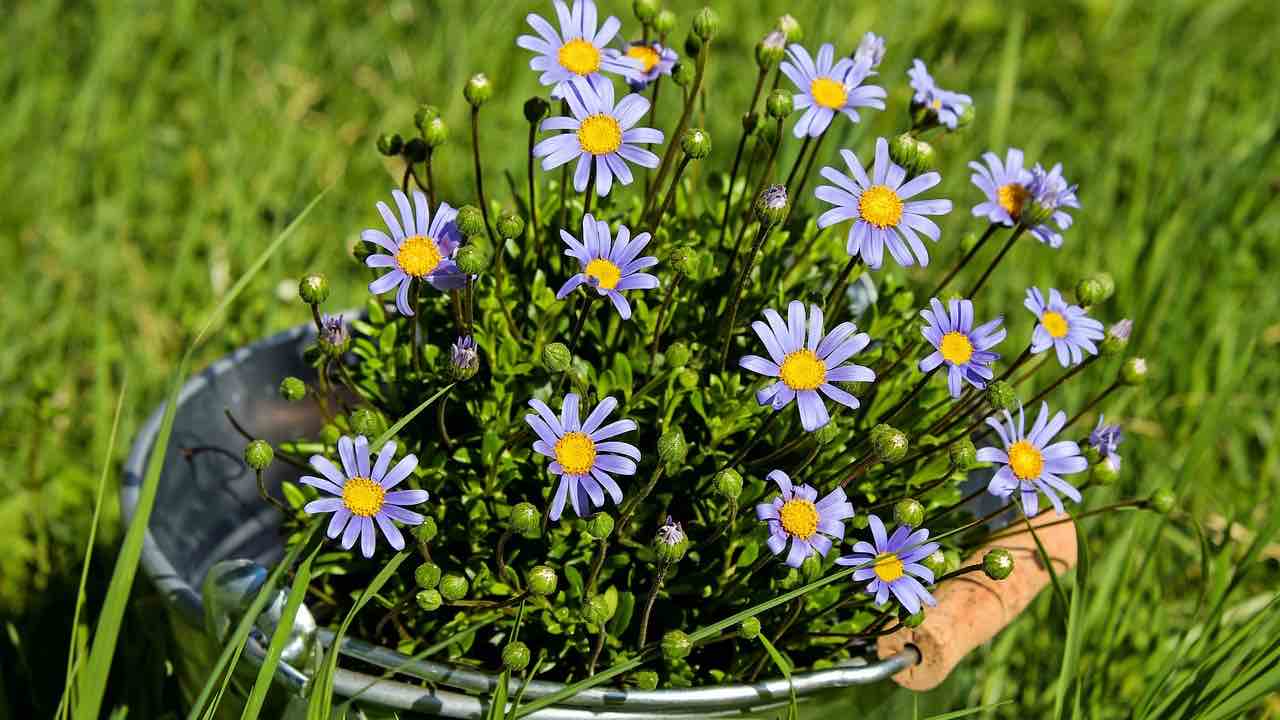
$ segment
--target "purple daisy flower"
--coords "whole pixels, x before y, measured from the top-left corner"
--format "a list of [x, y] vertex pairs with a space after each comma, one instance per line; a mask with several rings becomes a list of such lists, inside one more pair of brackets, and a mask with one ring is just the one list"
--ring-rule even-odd
[[886, 51], [886, 44], [884, 38], [870, 31], [865, 33], [854, 53], [853, 59], [855, 63], [865, 63], [872, 69], [878, 68]]
[[634, 91], [639, 91], [644, 89], [659, 77], [665, 75], [670, 75], [679, 57], [675, 51], [656, 42], [647, 42], [636, 41], [627, 44], [624, 52], [625, 56], [639, 63], [640, 67], [639, 72], [626, 77], [629, 87]]
[[957, 126], [960, 115], [972, 104], [972, 98], [968, 95], [939, 88], [921, 59], [913, 59], [913, 67], [908, 70], [910, 84], [914, 91], [912, 101], [914, 105], [926, 108], [936, 116], [938, 122], [953, 131]]
[[766, 543], [774, 555], [782, 554], [790, 538], [791, 546], [785, 560], [787, 565], [798, 569], [804, 560], [815, 553], [825, 557], [832, 547], [833, 540], [840, 541], [844, 535], [844, 521], [855, 514], [852, 504], [848, 502], [844, 490], [838, 487], [818, 501], [818, 490], [806, 484], [793, 485], [787, 473], [775, 469], [766, 476], [779, 485], [781, 494], [770, 502], [756, 504], [756, 514], [758, 519], [767, 523], [770, 535]]
[[852, 409], [859, 408], [859, 401], [850, 393], [836, 386], [833, 382], [873, 382], [876, 374], [869, 368], [845, 361], [869, 345], [870, 339], [866, 333], [857, 333], [853, 322], [843, 322], [824, 335], [822, 309], [810, 304], [807, 321], [804, 303], [793, 301], [789, 304], [787, 322], [772, 308], [763, 311], [767, 322], [754, 321], [751, 326], [764, 344], [770, 359], [754, 355], [743, 356], [738, 362], [743, 369], [779, 379], [756, 393], [759, 405], [769, 404], [777, 412], [796, 399], [804, 431], [812, 432], [826, 425], [830, 417], [819, 391], [827, 397]]
[[788, 59], [782, 62], [779, 67], [799, 91], [793, 98], [795, 110], [805, 110], [793, 129], [795, 137], [819, 137], [828, 128], [837, 112], [842, 113], [855, 123], [861, 120], [856, 108], [867, 107], [883, 110], [886, 93], [881, 86], [861, 84], [872, 74], [870, 58], [864, 57], [860, 62], [846, 57], [834, 62], [834, 47], [830, 44], [822, 44], [815, 61], [803, 46], [792, 43], [787, 50]]
[[905, 267], [913, 265], [917, 259], [921, 266], [928, 266], [929, 254], [917, 231], [936, 243], [940, 235], [939, 227], [925, 216], [948, 214], [952, 208], [952, 201], [944, 199], [907, 201], [940, 183], [940, 173], [928, 172], [906, 182], [906, 171], [890, 159], [887, 140], [877, 137], [874, 161], [868, 174], [854, 153], [848, 150], [840, 150], [851, 177], [831, 167], [822, 167], [820, 174], [835, 184], [816, 187], [815, 196], [836, 206], [822, 213], [816, 224], [821, 229], [849, 220], [854, 221], [849, 229], [846, 250], [850, 256], [861, 256], [870, 268], [877, 269], [881, 266], [885, 245], [896, 262]]
[[1039, 288], [1029, 288], [1023, 305], [1038, 317], [1039, 321], [1033, 332], [1031, 352], [1037, 354], [1052, 348], [1056, 351], [1057, 359], [1064, 368], [1081, 363], [1085, 352], [1095, 356], [1099, 351], [1094, 341], [1102, 340], [1105, 335], [1102, 323], [1087, 316], [1083, 307], [1066, 304], [1058, 290], [1050, 288], [1047, 303]]
[[532, 12], [525, 18], [538, 36], [524, 35], [517, 38], [517, 46], [537, 53], [530, 63], [531, 68], [542, 73], [539, 80], [543, 85], [552, 87], [551, 96], [558, 99], [572, 96], [571, 88], [574, 80], [583, 79], [598, 87], [609, 84], [610, 80], [602, 75], [602, 71], [618, 74], [631, 79], [640, 69], [640, 63], [606, 46], [617, 34], [622, 22], [610, 15], [597, 28], [598, 12], [594, 0], [574, 0], [571, 10], [563, 0], [555, 0], [554, 4], [560, 27], [559, 33], [547, 20]]
[[562, 299], [584, 282], [595, 288], [600, 295], [609, 297], [623, 320], [631, 318], [631, 307], [622, 293], [629, 290], [653, 289], [660, 285], [656, 276], [638, 271], [657, 265], [658, 261], [654, 256], [637, 257], [652, 237], [646, 232], [631, 238], [629, 229], [624, 225], [619, 226], [616, 241], [612, 239], [608, 223], [589, 214], [583, 217], [583, 243], [564, 230], [560, 231], [562, 239], [569, 247], [564, 253], [578, 260], [581, 271], [567, 280], [557, 293], [557, 299]]
[[1105, 415], [1100, 415], [1098, 423], [1094, 430], [1089, 435], [1088, 442], [1098, 453], [1111, 469], [1118, 472], [1121, 466], [1121, 457], [1116, 450], [1124, 438], [1120, 424], [1105, 424]]
[[385, 443], [372, 465], [368, 441], [364, 436], [350, 437], [342, 436], [337, 443], [342, 469], [322, 455], [312, 455], [310, 465], [324, 477], [304, 476], [299, 481], [333, 495], [309, 502], [303, 509], [308, 514], [333, 513], [327, 529], [328, 538], [336, 538], [341, 533], [341, 547], [349, 550], [360, 537], [362, 554], [367, 558], [373, 555], [375, 548], [375, 522], [393, 549], [402, 550], [405, 546], [404, 538], [393, 521], [419, 526], [424, 520], [423, 516], [404, 507], [425, 502], [428, 498], [427, 491], [414, 489], [393, 491], [392, 489], [410, 475], [418, 465], [414, 454], [405, 455], [395, 466], [390, 467], [397, 447], [394, 442]]
[[972, 214], [994, 223], [1012, 226], [1018, 223], [1031, 200], [1030, 185], [1032, 178], [1031, 172], [1024, 165], [1024, 155], [1022, 149], [1008, 148], [1004, 163], [992, 152], [983, 153], [982, 157], [986, 165], [972, 160], [968, 165], [975, 171], [970, 180], [987, 196], [986, 200], [973, 207]]
[[948, 388], [953, 399], [960, 397], [964, 380], [980, 390], [993, 378], [992, 364], [1002, 356], [990, 349], [1004, 340], [1007, 332], [1001, 327], [1003, 316], [975, 328], [972, 301], [967, 299], [950, 299], [946, 310], [937, 298], [931, 298], [930, 306], [920, 313], [928, 324], [921, 330], [925, 338], [936, 350], [919, 362], [919, 369], [927, 374], [944, 363], [948, 366]]
[[369, 268], [394, 268], [369, 284], [369, 291], [377, 296], [399, 286], [395, 304], [402, 315], [410, 316], [414, 314], [409, 302], [409, 294], [414, 281], [424, 281], [442, 292], [465, 286], [465, 276], [452, 260], [461, 239], [454, 223], [456, 211], [446, 203], [441, 203], [432, 217], [426, 195], [419, 191], [413, 193], [413, 210], [404, 192], [396, 188], [392, 194], [400, 213], [399, 220], [384, 202], [378, 201], [377, 207], [391, 235], [376, 229], [365, 229], [360, 236], [363, 241], [376, 244], [388, 252], [368, 255], [365, 262]]
[[866, 589], [873, 594], [877, 605], [884, 605], [891, 593], [909, 613], [914, 614], [920, 611], [922, 605], [936, 606], [936, 601], [920, 581], [932, 585], [935, 580], [933, 572], [919, 562], [940, 548], [937, 542], [928, 542], [929, 530], [921, 528], [913, 532], [909, 526], [899, 525], [889, 537], [882, 522], [874, 513], [867, 517], [874, 544], [863, 541], [855, 542], [852, 554], [836, 558], [837, 565], [860, 566], [852, 575], [854, 582], [870, 581]]
[[539, 437], [533, 444], [534, 451], [552, 459], [548, 470], [561, 477], [548, 513], [551, 520], [559, 520], [568, 499], [578, 517], [584, 517], [605, 504], [605, 491], [616, 505], [623, 501], [623, 492], [610, 474], [634, 475], [641, 453], [636, 447], [628, 443], [608, 440], [613, 437], [636, 429], [636, 423], [628, 418], [603, 425], [618, 403], [613, 397], [605, 397], [584, 421], [579, 419], [579, 396], [570, 392], [564, 396], [561, 415], [557, 417], [545, 403], [535, 398], [528, 402], [536, 413], [526, 415], [525, 420]]
[[637, 144], [661, 144], [664, 140], [664, 134], [657, 129], [633, 127], [649, 109], [650, 101], [637, 93], [629, 94], [615, 104], [613, 84], [605, 82], [594, 88], [584, 80], [576, 77], [572, 82], [576, 92], [565, 95], [573, 115], [547, 118], [540, 125], [541, 131], [560, 130], [570, 131], [542, 140], [533, 148], [533, 156], [542, 158], [542, 169], [550, 170], [577, 159], [573, 186], [578, 193], [586, 191], [593, 160], [596, 172], [596, 192], [600, 197], [609, 194], [615, 175], [622, 185], [630, 184], [634, 179], [627, 162], [650, 168], [658, 167], [659, 159], [653, 152], [640, 148]]
[[998, 435], [1004, 448], [984, 447], [977, 452], [979, 461], [1001, 464], [989, 483], [988, 492], [1000, 498], [1007, 498], [1016, 490], [1020, 491], [1025, 514], [1030, 518], [1038, 513], [1037, 489], [1047, 496], [1058, 514], [1065, 512], [1058, 492], [1077, 502], [1083, 500], [1079, 491], [1059, 476], [1084, 471], [1089, 466], [1076, 442], [1065, 440], [1049, 444], [1066, 424], [1066, 414], [1060, 410], [1050, 420], [1048, 404], [1044, 402], [1030, 433], [1025, 433], [1025, 414], [1020, 406], [1016, 425], [1009, 411], [1003, 411], [1007, 426], [1000, 423], [994, 415], [985, 421]]
[[1078, 209], [1080, 205], [1075, 192], [1078, 186], [1068, 183], [1062, 175], [1062, 164], [1055, 164], [1051, 170], [1045, 171], [1038, 162], [1031, 172], [1031, 180], [1027, 188], [1037, 215], [1043, 217], [1043, 221], [1031, 225], [1030, 230], [1041, 242], [1053, 248], [1062, 246], [1063, 240], [1060, 232], [1069, 229], [1073, 221], [1072, 217], [1064, 208]]

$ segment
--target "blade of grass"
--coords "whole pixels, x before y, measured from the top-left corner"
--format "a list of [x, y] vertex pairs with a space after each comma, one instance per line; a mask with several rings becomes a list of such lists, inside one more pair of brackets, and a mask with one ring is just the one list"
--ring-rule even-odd
[[791, 665], [763, 633], [756, 636], [771, 659], [774, 665], [789, 683], [789, 692], [790, 700], [788, 706], [788, 720], [797, 720], [799, 716], [798, 702], [794, 686], [791, 680]]
[[275, 672], [284, 649], [290, 638], [296, 615], [304, 597], [311, 578], [311, 568], [314, 560], [324, 545], [317, 543], [310, 554], [299, 566], [279, 620], [270, 640], [264, 660], [259, 669], [256, 679], [241, 716], [242, 720], [252, 720], [256, 719], [271, 687]]
[[1072, 593], [1062, 663], [1056, 687], [1054, 717], [1063, 720], [1069, 688], [1075, 682], [1085, 628], [1086, 600], [1087, 596], [1085, 591], [1087, 579], [1090, 570], [1088, 547], [1083, 534], [1077, 529], [1077, 543], [1078, 561], [1075, 586]]
[[401, 418], [384, 432], [372, 443], [370, 447], [381, 447], [417, 416], [435, 401], [451, 390], [456, 383], [450, 383]]
[[923, 720], [954, 720], [959, 718], [971, 716], [982, 712], [986, 712], [993, 709], [1012, 702], [1012, 700], [1004, 700], [999, 702], [977, 707], [930, 716]]

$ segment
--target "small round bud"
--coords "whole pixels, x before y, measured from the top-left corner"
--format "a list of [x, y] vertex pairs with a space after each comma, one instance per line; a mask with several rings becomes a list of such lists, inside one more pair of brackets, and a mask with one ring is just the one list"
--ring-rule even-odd
[[850, 519], [849, 523], [850, 527], [856, 530], [865, 530], [869, 525], [869, 515], [865, 514], [857, 514]]
[[455, 224], [459, 232], [465, 237], [478, 236], [485, 233], [486, 229], [482, 212], [478, 207], [471, 205], [464, 205], [458, 209], [455, 219]]
[[988, 386], [986, 391], [989, 404], [997, 411], [1006, 410], [1012, 411], [1018, 408], [1020, 403], [1014, 386], [1006, 380], [992, 381]]
[[490, 267], [492, 256], [486, 245], [475, 243], [469, 243], [457, 249], [454, 259], [460, 271], [469, 275], [477, 275], [482, 273]]
[[555, 373], [564, 372], [571, 366], [572, 356], [568, 348], [562, 343], [554, 342], [547, 344], [543, 349], [542, 354], [542, 362], [544, 367], [550, 372]]
[[1176, 497], [1173, 492], [1167, 489], [1161, 489], [1153, 493], [1148, 502], [1152, 510], [1162, 514], [1168, 514], [1174, 509], [1176, 502]]
[[643, 25], [647, 25], [652, 24], [658, 14], [660, 8], [658, 0], [634, 0], [633, 5], [633, 11], [638, 21]]
[[422, 138], [428, 148], [433, 149], [447, 143], [449, 133], [447, 125], [442, 118], [437, 117], [428, 121], [422, 131]]
[[952, 465], [959, 470], [967, 470], [973, 467], [977, 463], [976, 452], [976, 447], [970, 438], [964, 438], [955, 442], [948, 448], [949, 458]]
[[939, 549], [925, 557], [920, 562], [923, 566], [932, 572], [936, 579], [946, 573], [947, 569], [947, 561], [943, 551]]
[[923, 624], [925, 617], [925, 611], [922, 607], [920, 610], [913, 614], [907, 616], [901, 620], [904, 627], [911, 628], [916, 628]]
[[700, 128], [691, 128], [684, 133], [681, 142], [681, 148], [690, 158], [695, 160], [704, 158], [711, 152], [711, 139], [708, 133], [704, 130]]
[[664, 9], [659, 11], [654, 19], [653, 24], [654, 30], [661, 35], [669, 34], [675, 27], [677, 18], [675, 14], [669, 10]]
[[915, 137], [909, 133], [903, 133], [893, 138], [889, 146], [891, 159], [906, 170], [908, 178], [913, 178], [935, 169], [936, 165], [936, 154], [931, 144]]
[[341, 315], [335, 316], [323, 315], [321, 321], [321, 326], [317, 338], [317, 343], [322, 351], [329, 357], [339, 357], [347, 351], [350, 345], [350, 334]]
[[691, 357], [692, 353], [688, 346], [682, 342], [675, 342], [667, 350], [665, 355], [668, 365], [675, 367], [682, 367], [687, 364]]
[[299, 297], [306, 303], [310, 305], [320, 305], [329, 297], [330, 291], [329, 284], [326, 276], [320, 273], [309, 273], [300, 280], [298, 288]]
[[983, 571], [990, 578], [994, 580], [1003, 580], [1010, 576], [1014, 569], [1014, 560], [1012, 554], [1004, 548], [995, 548], [988, 551], [984, 556], [982, 562]]
[[1143, 358], [1130, 358], [1122, 365], [1120, 373], [1120, 379], [1124, 384], [1134, 386], [1139, 386], [1145, 383], [1148, 373], [1147, 361]]
[[672, 267], [678, 272], [687, 276], [694, 269], [698, 258], [698, 254], [693, 248], [687, 247], [678, 247], [672, 251], [669, 261]]
[[485, 103], [492, 97], [493, 89], [492, 84], [484, 73], [479, 73], [474, 75], [469, 79], [464, 87], [464, 97], [469, 104], [477, 108]]
[[441, 580], [442, 576], [442, 571], [439, 565], [432, 562], [426, 562], [415, 568], [415, 581], [418, 586], [423, 589], [431, 589], [437, 587]]
[[266, 469], [272, 462], [274, 458], [274, 452], [270, 444], [262, 440], [253, 440], [245, 446], [244, 453], [245, 462], [253, 469], [260, 472]]
[[671, 76], [672, 80], [677, 86], [686, 87], [693, 81], [695, 70], [693, 66], [687, 62], [678, 62], [672, 67]]
[[295, 402], [305, 398], [307, 390], [304, 382], [299, 378], [292, 376], [287, 376], [282, 381], [280, 385], [279, 390], [281, 397], [290, 402]]
[[612, 532], [615, 526], [615, 522], [612, 516], [606, 512], [598, 512], [587, 521], [587, 532], [595, 539], [602, 540], [608, 537]]
[[658, 441], [658, 452], [660, 458], [667, 466], [670, 473], [684, 463], [687, 456], [687, 445], [682, 430], [677, 427], [669, 430], [661, 435]]
[[879, 424], [871, 430], [871, 441], [873, 450], [878, 458], [886, 462], [897, 462], [905, 456], [909, 446], [908, 438], [902, 431], [885, 424]]
[[702, 39], [694, 32], [691, 30], [685, 39], [684, 46], [684, 54], [686, 58], [695, 59], [701, 51], [703, 43]]
[[513, 507], [510, 517], [510, 522], [512, 531], [526, 538], [535, 538], [541, 535], [541, 529], [542, 513], [530, 502], [521, 502]]
[[771, 92], [766, 101], [766, 110], [769, 116], [775, 119], [783, 119], [789, 116], [794, 110], [794, 101], [792, 93], [782, 90], [776, 90]]
[[950, 573], [958, 570], [961, 566], [961, 558], [958, 551], [951, 549], [943, 551], [946, 562], [945, 572]]
[[504, 212], [499, 215], [496, 225], [496, 228], [500, 237], [507, 239], [520, 237], [524, 233], [525, 225], [524, 218], [514, 212]]
[[1119, 465], [1108, 458], [1095, 463], [1091, 467], [1091, 472], [1090, 476], [1092, 481], [1101, 485], [1109, 485], [1114, 483], [1119, 477]]
[[1090, 306], [1099, 304], [1105, 301], [1105, 289], [1102, 282], [1095, 277], [1082, 278], [1076, 285], [1075, 292], [1077, 301], [1084, 306]]
[[416, 598], [417, 605], [424, 611], [429, 612], [435, 611], [441, 607], [443, 603], [443, 598], [440, 592], [434, 589], [426, 589], [417, 593]]
[[976, 117], [976, 107], [972, 102], [962, 107], [957, 117], [956, 130], [962, 129], [971, 125]]
[[668, 516], [667, 520], [659, 529], [654, 540], [654, 549], [659, 558], [667, 563], [678, 562], [687, 552], [689, 545], [689, 540], [680, 523], [674, 521]]
[[717, 473], [715, 477], [715, 489], [717, 494], [727, 499], [735, 499], [739, 497], [743, 488], [743, 478], [737, 471], [731, 468], [727, 468]]
[[383, 133], [376, 139], [376, 147], [379, 153], [387, 157], [399, 155], [404, 146], [403, 138], [397, 133]]
[[744, 132], [748, 135], [754, 133], [759, 123], [759, 114], [755, 112], [744, 113], [742, 120], [742, 125]]
[[1132, 320], [1125, 318], [1114, 324], [1108, 329], [1104, 338], [1100, 345], [1100, 351], [1102, 355], [1112, 357], [1121, 354], [1127, 346], [1132, 330]]
[[912, 498], [908, 498], [902, 500], [895, 504], [894, 511], [895, 519], [899, 524], [911, 527], [918, 527], [923, 523], [925, 512], [924, 506], [918, 501]]
[[450, 347], [450, 356], [449, 373], [454, 380], [465, 381], [475, 376], [479, 368], [479, 359], [476, 342], [472, 336], [466, 335], [457, 339]]
[[769, 70], [777, 66], [785, 55], [786, 36], [781, 30], [773, 30], [764, 36], [755, 49], [755, 56], [758, 66], [763, 70]]
[[589, 622], [598, 625], [605, 623], [613, 616], [613, 612], [603, 595], [597, 594], [588, 599], [584, 604], [582, 614], [583, 618]]
[[708, 41], [712, 39], [719, 30], [720, 22], [718, 15], [709, 7], [703, 7], [694, 17], [692, 26], [695, 33], [704, 41]]
[[555, 593], [558, 585], [558, 576], [554, 569], [546, 565], [538, 565], [531, 569], [527, 576], [528, 589], [533, 594], [539, 596], [549, 596]]
[[512, 641], [505, 646], [502, 651], [501, 657], [504, 668], [516, 672], [524, 670], [529, 664], [531, 655], [529, 647], [524, 642], [518, 641]]
[[441, 578], [438, 588], [442, 596], [448, 601], [452, 602], [462, 599], [467, 595], [469, 588], [469, 584], [467, 580], [464, 576], [457, 574], [448, 574]]
[[822, 556], [815, 553], [805, 558], [802, 562], [800, 569], [800, 573], [805, 583], [816, 581], [821, 576], [823, 568]]
[[661, 647], [664, 658], [671, 660], [677, 660], [682, 659], [688, 656], [692, 650], [693, 644], [688, 635], [682, 631], [678, 630], [673, 630], [666, 633], [663, 637], [661, 643]]
[[788, 215], [789, 201], [786, 188], [782, 185], [772, 185], [764, 190], [757, 199], [754, 206], [755, 215], [759, 221], [766, 223], [779, 223]]
[[428, 154], [429, 146], [423, 138], [411, 138], [404, 146], [403, 154], [406, 159], [412, 163], [420, 163], [426, 160]]
[[796, 19], [788, 13], [780, 17], [778, 21], [777, 27], [785, 36], [787, 43], [798, 43], [803, 41], [804, 34], [800, 25]]
[[361, 435], [371, 438], [377, 437], [385, 428], [385, 424], [378, 413], [368, 408], [360, 408], [353, 411], [349, 416], [349, 420], [352, 431], [357, 435]]
[[422, 133], [430, 121], [440, 116], [439, 109], [433, 105], [423, 104], [415, 111], [414, 118], [414, 126]]
[[1114, 294], [1116, 287], [1114, 277], [1109, 273], [1105, 272], [1101, 272], [1094, 275], [1092, 279], [1101, 284], [1103, 297], [1101, 301], [1105, 301], [1111, 298]]
[[434, 518], [427, 516], [422, 523], [416, 526], [413, 531], [415, 536], [420, 542], [429, 543], [435, 538], [438, 533], [438, 527]]
[[761, 630], [761, 623], [757, 617], [749, 617], [741, 622], [738, 629], [738, 636], [747, 640], [753, 640], [758, 636]]
[[540, 96], [530, 97], [524, 104], [523, 109], [524, 116], [529, 123], [537, 123], [549, 113], [550, 107], [549, 102]]
[[638, 689], [645, 690], [655, 690], [658, 686], [659, 678], [657, 673], [653, 671], [639, 671], [633, 675], [633, 682]]

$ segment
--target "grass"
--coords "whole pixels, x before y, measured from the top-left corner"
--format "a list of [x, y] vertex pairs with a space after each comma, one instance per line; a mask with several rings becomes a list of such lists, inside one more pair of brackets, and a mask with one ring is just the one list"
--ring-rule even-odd
[[[408, 128], [419, 101], [440, 105], [454, 137], [435, 169], [450, 199], [472, 199], [462, 81], [473, 71], [487, 72], [499, 91], [481, 117], [485, 138], [521, 137], [521, 149], [486, 157], [490, 194], [512, 203], [503, 169], [522, 177], [524, 129], [518, 106], [537, 89], [525, 55], [512, 42], [534, 2], [324, 2], [292, 7], [181, 1], [170, 4], [20, 2], [7, 9], [0, 77], [7, 101], [0, 119], [0, 173], [0, 261], [15, 271], [2, 290], [0, 438], [9, 470], [0, 481], [0, 613], [8, 630], [0, 645], [1, 694], [16, 717], [50, 717], [62, 690], [71, 617], [103, 456], [121, 457], [128, 443], [112, 443], [114, 409], [125, 376], [130, 380], [118, 436], [126, 442], [159, 400], [194, 330], [265, 248], [323, 188], [340, 183], [228, 308], [227, 322], [196, 351], [196, 367], [248, 340], [308, 319], [292, 288], [311, 269], [328, 272], [338, 297], [358, 302], [363, 282], [344, 256], [396, 175], [370, 148], [379, 130]], [[1062, 160], [1085, 205], [1059, 254], [1022, 247], [985, 300], [1008, 308], [1015, 336], [1030, 326], [1018, 308], [1025, 283], [1070, 285], [1081, 272], [1105, 269], [1118, 279], [1113, 307], [1136, 318], [1133, 344], [1153, 363], [1152, 381], [1144, 391], [1119, 396], [1108, 411], [1126, 424], [1125, 477], [1116, 497], [1173, 487], [1182, 512], [1256, 529], [1269, 524], [1280, 482], [1280, 422], [1273, 405], [1280, 383], [1280, 297], [1272, 283], [1280, 249], [1280, 92], [1269, 73], [1280, 48], [1280, 23], [1264, 2], [971, 3], [958, 16], [927, 3], [793, 3], [810, 43], [828, 40], [848, 49], [867, 28], [888, 36], [889, 54], [883, 70], [892, 108], [905, 105], [905, 66], [919, 55], [943, 84], [971, 92], [980, 112], [973, 132], [940, 145], [945, 187], [963, 208], [973, 199], [963, 164], [985, 149], [1017, 144], [1032, 157]], [[1005, 718], [1055, 707], [1065, 639], [1072, 636], [1082, 700], [1099, 717], [1120, 717], [1156, 683], [1147, 659], [1176, 657], [1181, 636], [1194, 626], [1202, 586], [1229, 628], [1249, 622], [1279, 573], [1261, 549], [1246, 565], [1248, 541], [1214, 538], [1203, 576], [1199, 542], [1189, 525], [1123, 515], [1086, 521], [1091, 582], [1069, 634], [1046, 598], [966, 668], [960, 697], [972, 705], [1015, 699], [986, 713]], [[726, 167], [753, 73], [742, 70], [752, 46], [786, 4], [718, 2], [727, 34], [713, 49], [706, 112], [694, 116], [714, 137], [715, 166]], [[180, 714], [163, 660], [180, 651], [144, 628], [162, 603], [137, 582], [113, 665], [137, 670], [111, 677], [104, 707], [128, 704], [133, 718]], [[86, 622], [98, 617], [120, 539], [113, 467], [112, 482], [88, 579]], [[864, 127], [835, 138], [863, 153], [873, 135], [894, 132], [902, 117], [892, 112], [868, 114]], [[959, 211], [945, 225], [938, 266], [948, 266], [947, 240], [974, 225]], [[660, 110], [664, 128], [676, 121], [671, 95]], [[632, 26], [626, 2], [603, 3]]]

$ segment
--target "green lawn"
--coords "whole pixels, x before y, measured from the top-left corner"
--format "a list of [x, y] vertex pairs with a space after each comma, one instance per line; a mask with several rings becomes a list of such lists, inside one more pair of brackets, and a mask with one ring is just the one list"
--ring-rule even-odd
[[[347, 254], [397, 173], [371, 149], [377, 132], [408, 127], [420, 101], [439, 105], [453, 133], [435, 169], [447, 200], [473, 202], [462, 81], [473, 72], [487, 72], [498, 90], [483, 116], [490, 194], [514, 206], [503, 172], [524, 173], [522, 101], [538, 91], [524, 52], [513, 45], [527, 11], [551, 4], [502, 1], [253, 3], [19, 2], [4, 9], [0, 128], [0, 262], [12, 270], [0, 293], [0, 443], [7, 466], [0, 483], [0, 611], [8, 633], [0, 642], [0, 717], [7, 699], [16, 717], [48, 717], [57, 703], [78, 569], [117, 394], [127, 381], [122, 437], [127, 439], [162, 396], [165, 382], [200, 319], [263, 247], [320, 189], [336, 186], [228, 315], [230, 320], [202, 352], [202, 364], [251, 339], [308, 319], [293, 290], [306, 270], [326, 271], [348, 305], [362, 301], [364, 280]], [[1143, 391], [1121, 395], [1108, 414], [1127, 425], [1121, 496], [1174, 487], [1186, 512], [1258, 528], [1273, 519], [1280, 482], [1280, 361], [1280, 202], [1280, 88], [1274, 77], [1280, 34], [1275, 8], [1264, 2], [967, 2], [958, 16], [939, 2], [713, 2], [726, 26], [714, 49], [702, 125], [715, 137], [714, 167], [728, 167], [754, 72], [751, 47], [788, 6], [805, 28], [807, 46], [830, 40], [846, 53], [869, 28], [887, 37], [889, 51], [881, 71], [891, 107], [843, 136], [844, 144], [866, 154], [873, 136], [897, 131], [909, 95], [904, 71], [914, 56], [924, 58], [940, 84], [971, 93], [979, 113], [972, 130], [939, 145], [945, 188], [959, 208], [946, 220], [937, 266], [951, 265], [946, 241], [975, 226], [966, 209], [977, 199], [964, 164], [985, 150], [1022, 146], [1031, 158], [1062, 162], [1084, 205], [1060, 252], [1022, 246], [988, 292], [1023, 332], [1021, 295], [1028, 284], [1070, 286], [1084, 271], [1109, 270], [1119, 287], [1109, 311], [1135, 318], [1134, 346], [1152, 362], [1152, 381]], [[1090, 596], [1081, 690], [1102, 717], [1122, 717], [1148, 684], [1147, 658], [1188, 630], [1203, 580], [1196, 537], [1177, 526], [1123, 516], [1088, 522], [1094, 573], [1117, 598]], [[1064, 635], [1060, 614], [1044, 597], [1031, 614], [970, 663], [963, 703], [1016, 699], [997, 714], [1024, 718], [1052, 705]], [[128, 678], [117, 677], [113, 701], [132, 704], [131, 717], [163, 717], [174, 701], [162, 660], [174, 650], [136, 621], [160, 601], [139, 591], [126, 633]], [[1227, 610], [1244, 617], [1280, 576], [1273, 558], [1246, 569]], [[91, 575], [90, 608], [100, 600], [119, 536], [115, 491]], [[1233, 567], [1248, 543], [1237, 539], [1215, 551], [1214, 582]], [[634, 28], [627, 2], [600, 3]], [[674, 124], [674, 92], [661, 107], [664, 128]]]

